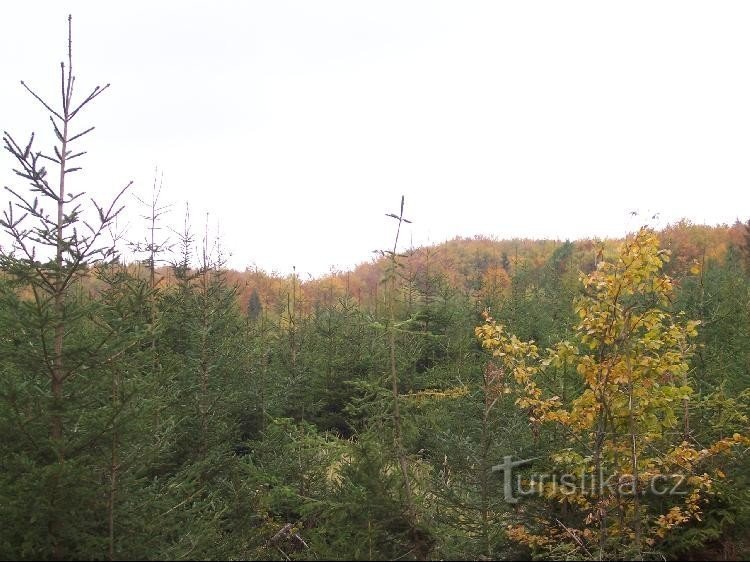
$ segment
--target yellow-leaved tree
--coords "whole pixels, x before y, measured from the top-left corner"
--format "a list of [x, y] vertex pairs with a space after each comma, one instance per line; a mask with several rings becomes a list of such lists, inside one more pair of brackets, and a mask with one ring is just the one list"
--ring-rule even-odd
[[[689, 402], [693, 393], [688, 380], [698, 323], [670, 311], [673, 281], [661, 271], [670, 254], [661, 248], [654, 232], [645, 227], [626, 239], [614, 264], [602, 261], [590, 275], [582, 275], [584, 293], [574, 302], [579, 321], [572, 338], [542, 352], [533, 342], [522, 342], [485, 313], [485, 323], [476, 328], [476, 336], [514, 378], [508, 389], [520, 394], [515, 404], [527, 411], [535, 433], [551, 424], [567, 436], [562, 447], [557, 442], [550, 458], [551, 474], [526, 486], [535, 487], [547, 507], [540, 510], [519, 508], [520, 523], [508, 527], [508, 537], [529, 546], [538, 554], [557, 558], [640, 559], [657, 554], [660, 542], [671, 528], [700, 518], [702, 507], [712, 489], [713, 480], [723, 475], [708, 459], [748, 439], [738, 434], [708, 446], [693, 442], [689, 424]], [[544, 386], [563, 367], [578, 373], [580, 393], [567, 403]]]

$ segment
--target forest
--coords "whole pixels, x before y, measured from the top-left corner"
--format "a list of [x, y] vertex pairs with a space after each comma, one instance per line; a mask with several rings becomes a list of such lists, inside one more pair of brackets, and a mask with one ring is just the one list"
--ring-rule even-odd
[[[661, 229], [644, 226], [621, 240], [496, 240], [488, 237], [458, 238], [430, 247], [407, 248], [401, 228], [418, 213], [405, 197], [380, 212], [393, 244], [357, 268], [312, 279], [227, 269], [220, 244], [186, 212], [176, 238], [167, 244], [163, 223], [166, 204], [157, 186], [143, 208], [151, 226], [133, 240], [110, 241], [109, 233], [129, 189], [110, 203], [87, 198], [73, 189], [87, 142], [95, 142], [91, 124], [80, 118], [107, 86], [82, 93], [76, 90], [69, 46], [58, 93], [47, 97], [24, 83], [30, 101], [49, 116], [51, 147], [41, 146], [30, 131], [4, 132], [2, 167], [14, 170], [16, 182], [4, 190], [0, 265], [0, 559], [502, 560], [739, 559], [750, 557], [750, 222], [705, 227], [685, 220]], [[139, 259], [121, 258], [124, 243]]]

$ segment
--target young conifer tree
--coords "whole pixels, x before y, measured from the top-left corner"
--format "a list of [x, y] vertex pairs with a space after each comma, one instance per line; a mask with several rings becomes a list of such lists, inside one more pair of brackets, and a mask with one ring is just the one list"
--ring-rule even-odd
[[390, 372], [393, 407], [392, 415], [394, 448], [402, 476], [408, 517], [411, 522], [415, 517], [415, 509], [408, 465], [408, 459], [403, 445], [399, 381], [396, 359], [396, 337], [395, 316], [396, 284], [398, 277], [398, 255], [397, 251], [400, 233], [402, 224], [412, 222], [403, 216], [404, 206], [404, 199], [402, 195], [399, 216], [389, 212], [388, 216], [398, 221], [397, 231], [395, 236], [393, 249], [387, 252], [388, 258], [388, 268], [386, 276], [386, 281], [388, 285], [388, 340], [390, 363]]
[[82, 418], [68, 386], [87, 378], [90, 369], [103, 365], [113, 351], [114, 334], [105, 332], [97, 341], [73, 341], [84, 325], [96, 320], [98, 306], [95, 300], [80, 298], [79, 283], [90, 275], [92, 265], [115, 259], [115, 246], [107, 242], [104, 236], [122, 209], [118, 202], [130, 184], [123, 188], [109, 205], [100, 205], [94, 200], [84, 204], [83, 193], [71, 190], [72, 173], [82, 170], [77, 161], [87, 152], [80, 146], [81, 139], [95, 128], [79, 124], [83, 110], [110, 85], [98, 86], [82, 97], [76, 96], [77, 84], [72, 65], [72, 19], [68, 17], [67, 63], [60, 62], [59, 104], [48, 102], [22, 80], [22, 85], [47, 113], [55, 140], [50, 151], [36, 148], [33, 132], [27, 143], [21, 144], [8, 132], [3, 133], [4, 148], [15, 161], [14, 173], [28, 184], [28, 188], [6, 187], [11, 199], [0, 220], [0, 224], [12, 241], [11, 246], [0, 251], [0, 264], [25, 297], [19, 304], [19, 332], [25, 335], [16, 348], [29, 384], [47, 383], [43, 403], [34, 416], [34, 422], [44, 419], [47, 429], [44, 442], [28, 443], [36, 450], [34, 457], [45, 485], [46, 508], [44, 512], [49, 540], [49, 556], [59, 559], [70, 555], [65, 543], [75, 539], [68, 530], [77, 520], [70, 515], [76, 503], [71, 496], [77, 490], [71, 460], [86, 448], [81, 432], [68, 427], [76, 419]]

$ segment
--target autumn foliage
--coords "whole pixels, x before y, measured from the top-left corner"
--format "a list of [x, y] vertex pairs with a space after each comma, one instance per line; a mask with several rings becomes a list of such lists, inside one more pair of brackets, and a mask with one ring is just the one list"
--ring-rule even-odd
[[[576, 476], [578, 485], [567, 487], [543, 483], [539, 493], [547, 500], [571, 508], [564, 518], [553, 509], [508, 528], [508, 536], [550, 556], [642, 557], [676, 526], [701, 518], [702, 508], [721, 470], [708, 468], [708, 460], [750, 440], [736, 433], [705, 448], [693, 439], [689, 427], [689, 403], [693, 394], [688, 374], [699, 322], [669, 311], [675, 282], [663, 272], [670, 253], [660, 248], [655, 232], [644, 228], [623, 243], [615, 262], [601, 261], [593, 272], [581, 277], [584, 293], [574, 302], [579, 321], [571, 338], [543, 351], [532, 342], [521, 341], [486, 314], [485, 323], [475, 329], [480, 342], [514, 377], [513, 390], [518, 393], [517, 406], [527, 412], [531, 423], [539, 432], [540, 426], [553, 425], [562, 430], [568, 445], [552, 451], [550, 471]], [[567, 366], [579, 376], [577, 396], [563, 399], [548, 382], [560, 379], [556, 373]], [[654, 499], [655, 482], [673, 482], [678, 476], [682, 486], [680, 493]], [[594, 486], [582, 484], [588, 478]]]

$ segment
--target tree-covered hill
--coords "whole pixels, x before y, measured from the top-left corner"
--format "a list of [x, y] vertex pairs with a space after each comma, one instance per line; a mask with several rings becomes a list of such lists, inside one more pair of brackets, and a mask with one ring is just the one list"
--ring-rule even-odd
[[168, 266], [163, 266], [165, 246], [155, 238], [158, 204], [152, 204], [151, 226], [136, 249], [142, 261], [124, 264], [108, 234], [122, 203], [83, 199], [72, 184], [92, 129], [79, 116], [107, 87], [80, 96], [72, 76], [70, 42], [56, 104], [28, 88], [51, 122], [51, 148], [4, 133], [5, 163], [17, 173], [0, 224], [10, 242], [0, 252], [0, 559], [166, 559], [399, 560], [580, 559], [603, 560], [710, 558], [739, 559], [750, 557], [750, 463], [750, 224], [710, 227], [681, 222], [657, 232], [645, 227], [620, 240], [557, 241], [457, 239], [427, 248], [407, 249], [401, 240], [405, 203], [382, 226], [394, 238], [377, 260], [319, 279], [226, 270], [219, 244], [199, 235], [187, 216]]

